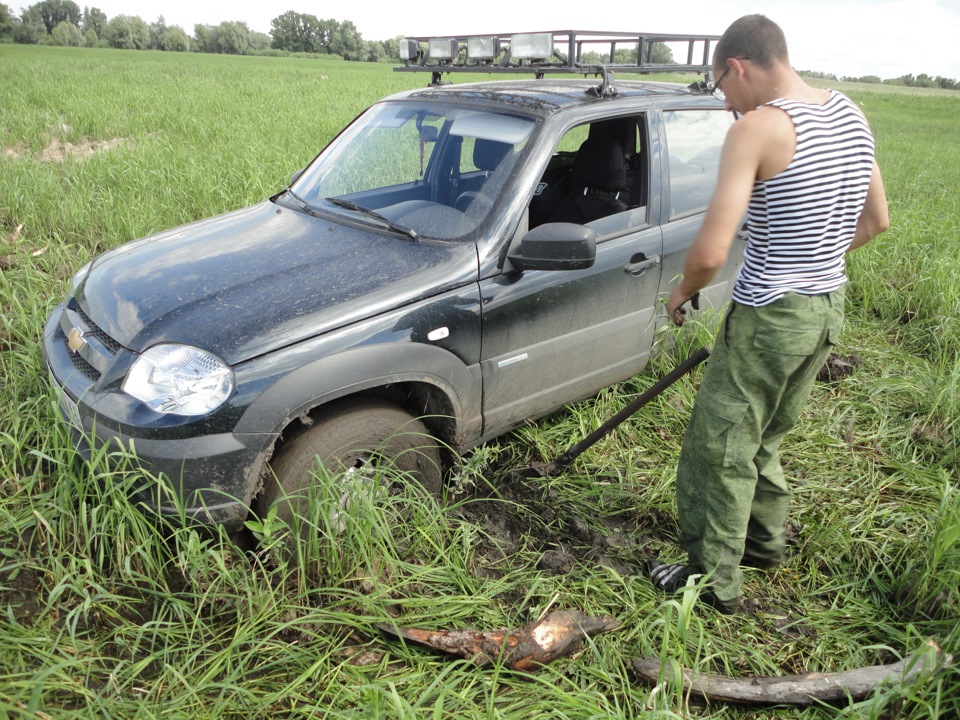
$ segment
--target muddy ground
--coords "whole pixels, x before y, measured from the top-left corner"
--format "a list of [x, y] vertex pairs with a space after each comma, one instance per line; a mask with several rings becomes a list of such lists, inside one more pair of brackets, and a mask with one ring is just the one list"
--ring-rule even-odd
[[485, 533], [476, 550], [483, 559], [483, 564], [493, 575], [519, 550], [542, 553], [538, 568], [545, 573], [556, 575], [570, 573], [578, 565], [600, 565], [612, 568], [622, 574], [635, 574], [641, 571], [645, 548], [653, 539], [649, 528], [673, 525], [673, 521], [651, 512], [644, 513], [628, 510], [609, 517], [594, 517], [590, 523], [584, 516], [566, 514], [557, 492], [544, 479], [523, 477], [511, 471], [509, 461], [502, 461], [496, 471], [496, 485], [473, 489], [456, 512], [463, 519], [481, 528]]
[[[514, 470], [529, 463], [506, 452], [484, 470], [491, 482], [472, 486], [457, 499], [456, 516], [482, 529], [475, 550], [477, 554], [475, 571], [494, 578], [508, 572], [518, 552], [539, 554], [538, 570], [549, 575], [563, 575], [596, 566], [608, 567], [625, 576], [644, 575], [647, 558], [654, 554], [652, 545], [658, 548], [671, 544], [677, 532], [673, 513], [649, 507], [632, 507], [614, 515], [586, 517], [572, 513], [571, 506], [563, 502], [555, 488], [541, 477], [528, 477]], [[40, 578], [36, 570], [14, 563], [0, 570], [0, 607], [9, 607], [17, 618], [29, 618], [41, 611], [45, 601]], [[823, 382], [834, 382], [845, 377], [862, 364], [856, 356], [831, 356], [818, 378]], [[763, 601], [748, 601], [745, 611], [764, 610], [787, 616], [774, 606], [765, 607]], [[788, 523], [788, 542], [795, 543], [799, 532], [795, 525]], [[26, 540], [22, 552], [31, 554], [30, 541]], [[244, 542], [248, 550], [255, 551], [248, 537]]]

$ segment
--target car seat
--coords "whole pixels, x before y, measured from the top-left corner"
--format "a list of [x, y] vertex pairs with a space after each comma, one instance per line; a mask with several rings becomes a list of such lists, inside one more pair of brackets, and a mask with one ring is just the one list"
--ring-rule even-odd
[[584, 141], [578, 150], [572, 170], [573, 190], [554, 209], [549, 218], [549, 222], [569, 222], [582, 224], [626, 210], [629, 206], [621, 196], [626, 187], [626, 165], [623, 151], [619, 142], [609, 137], [593, 137]]
[[[481, 138], [477, 138], [474, 143], [472, 158], [473, 163], [476, 168], [484, 172], [484, 182], [500, 165], [504, 159], [512, 150], [513, 146], [510, 144]], [[468, 190], [460, 194], [456, 199], [454, 207], [462, 212], [471, 210], [475, 213], [479, 210], [484, 211], [489, 208], [490, 202], [483, 199], [475, 203], [480, 196], [481, 185], [474, 189]], [[483, 208], [477, 207], [482, 204]]]
[[589, 138], [608, 137], [618, 141], [624, 153], [626, 165], [626, 186], [620, 196], [631, 208], [643, 204], [642, 188], [643, 178], [641, 157], [638, 145], [638, 116], [633, 116], [597, 121], [590, 124]]

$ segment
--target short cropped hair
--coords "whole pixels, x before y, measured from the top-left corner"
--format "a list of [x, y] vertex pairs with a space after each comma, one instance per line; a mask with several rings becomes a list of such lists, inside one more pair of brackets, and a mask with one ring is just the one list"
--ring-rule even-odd
[[742, 17], [732, 23], [723, 34], [716, 47], [713, 62], [716, 67], [725, 66], [727, 59], [740, 57], [747, 58], [761, 67], [768, 68], [778, 61], [789, 64], [786, 40], [782, 29], [770, 19], [760, 14], [755, 14]]

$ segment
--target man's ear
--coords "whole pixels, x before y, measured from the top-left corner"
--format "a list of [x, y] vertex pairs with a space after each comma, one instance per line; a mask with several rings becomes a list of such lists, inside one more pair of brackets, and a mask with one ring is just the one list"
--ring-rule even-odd
[[731, 69], [731, 73], [738, 74], [738, 79], [742, 80], [747, 69], [746, 59], [742, 58], [732, 57], [727, 60], [728, 65]]

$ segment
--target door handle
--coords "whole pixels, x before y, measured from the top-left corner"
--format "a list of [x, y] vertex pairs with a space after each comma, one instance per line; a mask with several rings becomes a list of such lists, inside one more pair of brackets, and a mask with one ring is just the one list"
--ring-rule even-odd
[[648, 259], [642, 252], [631, 258], [630, 262], [624, 267], [624, 271], [638, 278], [649, 269], [661, 263], [661, 256], [654, 256]]

